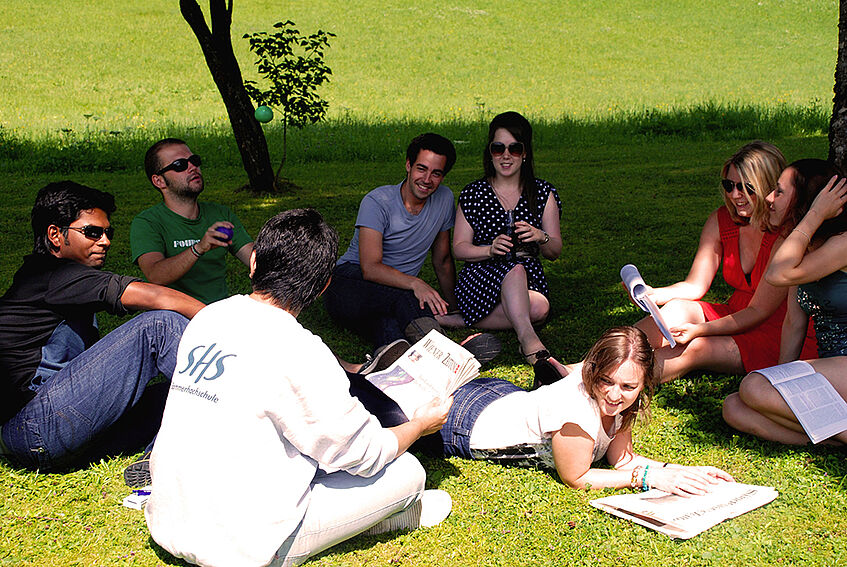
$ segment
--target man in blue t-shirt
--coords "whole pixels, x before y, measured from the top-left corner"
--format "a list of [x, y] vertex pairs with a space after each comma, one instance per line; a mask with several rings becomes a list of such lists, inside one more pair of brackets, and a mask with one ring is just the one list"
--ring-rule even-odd
[[[327, 309], [332, 317], [342, 325], [368, 337], [377, 347], [404, 338], [404, 332], [411, 322], [419, 318], [445, 314], [456, 305], [454, 291], [456, 275], [450, 241], [450, 231], [454, 223], [455, 209], [453, 193], [440, 183], [456, 161], [455, 147], [448, 139], [432, 132], [414, 138], [407, 149], [406, 178], [399, 184], [379, 187], [366, 195], [360, 204], [353, 237], [347, 251], [338, 261], [329, 287], [324, 296]], [[441, 294], [418, 276], [430, 250]]]

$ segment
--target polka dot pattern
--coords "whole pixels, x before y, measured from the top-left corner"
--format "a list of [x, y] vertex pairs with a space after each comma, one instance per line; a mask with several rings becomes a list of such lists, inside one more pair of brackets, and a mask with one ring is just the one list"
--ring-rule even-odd
[[[549, 291], [541, 262], [535, 257], [510, 260], [494, 258], [478, 262], [466, 262], [458, 276], [455, 291], [459, 308], [467, 325], [473, 325], [491, 313], [500, 301], [500, 293], [503, 277], [520, 262], [527, 271], [529, 289], [548, 295]], [[489, 246], [496, 236], [505, 232], [507, 215], [487, 179], [481, 179], [468, 184], [459, 195], [459, 204], [474, 233], [473, 244], [479, 246]], [[515, 210], [515, 220], [523, 220], [536, 227], [541, 227], [544, 208], [551, 191], [561, 214], [562, 205], [557, 192], [552, 185], [540, 179], [535, 179], [536, 207], [532, 212], [522, 194]]]

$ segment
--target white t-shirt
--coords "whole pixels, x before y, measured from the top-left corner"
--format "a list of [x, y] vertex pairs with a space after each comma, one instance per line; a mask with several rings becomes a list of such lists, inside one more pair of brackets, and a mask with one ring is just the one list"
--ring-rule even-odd
[[235, 296], [213, 304], [200, 311], [188, 325], [180, 343], [176, 367], [161, 427], [150, 462], [154, 488], [144, 512], [153, 539], [170, 553], [201, 565], [238, 566], [266, 565], [301, 520], [310, 502], [310, 485], [319, 466], [328, 472], [339, 470], [366, 477], [374, 475], [396, 457], [397, 438], [349, 394], [349, 381], [329, 349], [289, 313], [245, 296]]
[[525, 447], [533, 447], [534, 457], [541, 460], [540, 464], [555, 469], [552, 453], [552, 435], [567, 423], [572, 423], [578, 426], [594, 440], [593, 461], [597, 461], [604, 456], [615, 433], [620, 427], [622, 417], [616, 416], [611, 435], [603, 428], [597, 403], [585, 390], [580, 372], [574, 372], [558, 381], [530, 392], [514, 392], [494, 401], [481, 412], [472, 429], [470, 439], [471, 450], [478, 450], [477, 455], [484, 458], [497, 458], [495, 450]]

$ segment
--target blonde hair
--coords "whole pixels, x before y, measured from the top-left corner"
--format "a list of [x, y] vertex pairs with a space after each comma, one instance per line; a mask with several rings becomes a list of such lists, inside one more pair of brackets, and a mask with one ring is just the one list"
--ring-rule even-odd
[[747, 144], [741, 148], [725, 162], [721, 170], [721, 177], [725, 179], [730, 166], [735, 166], [743, 184], [749, 184], [755, 189], [756, 198], [755, 203], [744, 190], [744, 195], [753, 208], [753, 212], [749, 220], [739, 216], [727, 192], [723, 191], [724, 201], [732, 219], [737, 224], [745, 224], [751, 222], [771, 231], [775, 229], [768, 223], [769, 209], [765, 199], [771, 191], [775, 189], [778, 178], [782, 171], [786, 166], [786, 159], [780, 150], [772, 144], [759, 140]]

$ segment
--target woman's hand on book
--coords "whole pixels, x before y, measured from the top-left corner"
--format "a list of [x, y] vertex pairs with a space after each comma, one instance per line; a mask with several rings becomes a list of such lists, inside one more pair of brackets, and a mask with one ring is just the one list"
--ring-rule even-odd
[[683, 496], [700, 495], [709, 491], [712, 486], [724, 481], [732, 482], [735, 480], [727, 473], [714, 467], [706, 466], [693, 467], [689, 466], [667, 466], [669, 467], [649, 468], [647, 479], [649, 487], [658, 489], [671, 493]]
[[669, 329], [675, 341], [679, 344], [686, 344], [695, 338], [701, 335], [699, 324], [688, 323], [684, 323]]

